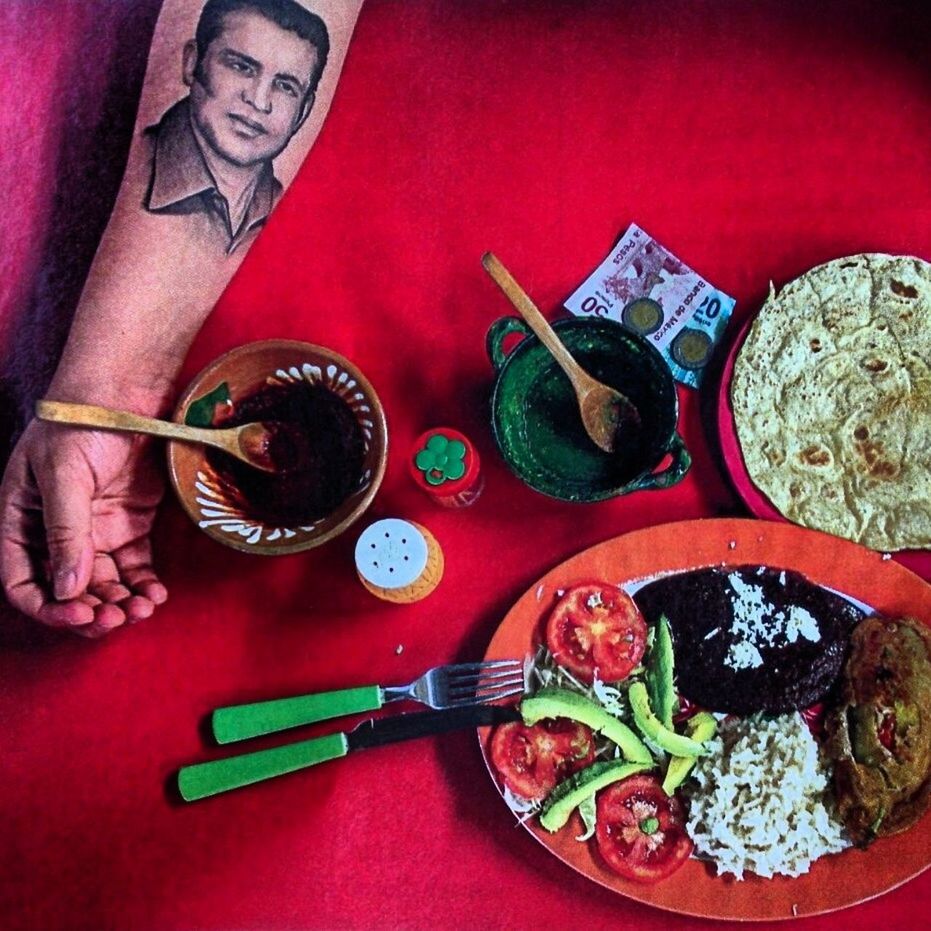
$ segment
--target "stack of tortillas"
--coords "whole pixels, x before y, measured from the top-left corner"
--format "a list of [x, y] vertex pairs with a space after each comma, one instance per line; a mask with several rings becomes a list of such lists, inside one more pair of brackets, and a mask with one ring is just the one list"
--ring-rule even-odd
[[804, 274], [767, 299], [735, 361], [731, 398], [740, 446], [751, 479], [785, 517], [801, 525], [829, 532], [883, 551], [931, 547], [931, 264], [913, 257], [867, 254], [831, 261]]

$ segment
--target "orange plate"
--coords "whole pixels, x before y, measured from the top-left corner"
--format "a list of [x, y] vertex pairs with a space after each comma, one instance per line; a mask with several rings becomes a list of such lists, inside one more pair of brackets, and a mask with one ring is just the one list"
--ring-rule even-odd
[[[711, 519], [668, 524], [620, 536], [586, 550], [547, 573], [520, 598], [501, 623], [488, 648], [486, 660], [524, 656], [537, 641], [540, 622], [549, 614], [557, 591], [580, 581], [593, 579], [622, 584], [658, 574], [718, 565], [759, 565], [796, 570], [814, 582], [856, 598], [887, 616], [910, 615], [931, 626], [931, 587], [902, 566], [856, 544], [790, 524], [738, 519]], [[524, 826], [551, 852], [585, 876], [632, 899], [683, 914], [719, 919], [768, 920], [814, 915], [847, 907], [887, 892], [919, 874], [931, 863], [931, 818], [927, 817], [904, 834], [878, 841], [865, 851], [853, 849], [818, 860], [804, 877], [766, 879], [750, 876], [741, 882], [715, 876], [711, 867], [693, 859], [667, 880], [652, 886], [637, 884], [615, 875], [602, 863], [593, 840], [582, 844], [573, 839], [583, 831], [577, 811], [564, 829], [552, 836], [529, 820]], [[488, 752], [489, 728], [480, 731], [483, 756], [494, 778]]]

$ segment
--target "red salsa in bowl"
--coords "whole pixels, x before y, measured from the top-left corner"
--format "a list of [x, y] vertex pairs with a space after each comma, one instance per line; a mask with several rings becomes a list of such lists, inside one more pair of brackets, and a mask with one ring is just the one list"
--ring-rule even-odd
[[216, 427], [231, 427], [253, 422], [264, 422], [272, 428], [267, 453], [278, 470], [274, 472], [261, 471], [217, 449], [207, 449], [207, 459], [221, 479], [228, 483], [244, 511], [267, 524], [303, 525], [323, 517], [337, 508], [359, 485], [362, 479], [365, 445], [362, 429], [353, 411], [344, 399], [323, 384], [302, 381], [267, 385], [236, 403], [231, 414], [217, 422]]

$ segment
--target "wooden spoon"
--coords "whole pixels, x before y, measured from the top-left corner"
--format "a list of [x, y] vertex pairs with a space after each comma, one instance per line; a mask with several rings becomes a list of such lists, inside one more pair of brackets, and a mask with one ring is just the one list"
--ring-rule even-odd
[[618, 433], [626, 429], [640, 426], [641, 419], [636, 406], [622, 393], [598, 381], [585, 371], [569, 352], [538, 309], [493, 253], [488, 252], [482, 258], [483, 266], [505, 294], [568, 377], [576, 394], [584, 428], [594, 443], [606, 453], [614, 452]]
[[94, 427], [107, 430], [140, 433], [186, 442], [203, 444], [217, 448], [258, 469], [268, 472], [280, 471], [278, 465], [270, 453], [269, 444], [275, 425], [260, 423], [250, 423], [235, 427], [219, 429], [194, 427], [97, 406], [44, 400], [39, 400], [36, 405], [36, 416], [42, 420], [72, 425]]

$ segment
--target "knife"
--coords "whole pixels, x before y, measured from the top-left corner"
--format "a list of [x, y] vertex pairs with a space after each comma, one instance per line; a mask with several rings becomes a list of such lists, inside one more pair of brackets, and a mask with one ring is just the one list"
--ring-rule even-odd
[[366, 720], [349, 732], [340, 732], [276, 747], [203, 763], [180, 767], [177, 779], [182, 799], [190, 802], [345, 756], [351, 752], [401, 741], [462, 729], [500, 724], [521, 719], [517, 706], [474, 705], [439, 711], [417, 712]]

